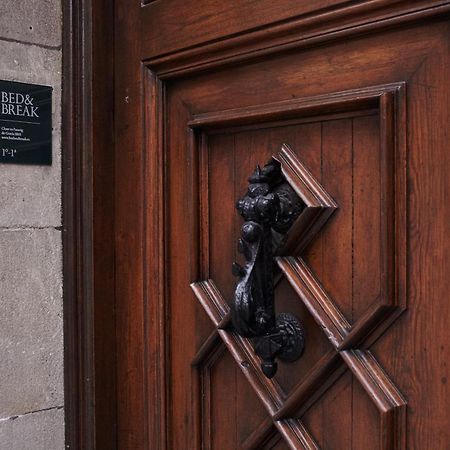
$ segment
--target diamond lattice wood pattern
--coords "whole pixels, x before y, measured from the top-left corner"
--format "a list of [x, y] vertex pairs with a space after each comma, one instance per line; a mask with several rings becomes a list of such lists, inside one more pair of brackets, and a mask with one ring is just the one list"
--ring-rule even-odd
[[[293, 449], [310, 449], [319, 448], [314, 438], [302, 422], [302, 416], [345, 371], [349, 370], [360, 384], [379, 411], [380, 446], [383, 450], [405, 448], [405, 417], [406, 401], [371, 353], [370, 347], [405, 309], [404, 289], [405, 225], [404, 211], [405, 193], [404, 161], [405, 157], [404, 132], [400, 118], [404, 111], [404, 84], [399, 83], [269, 106], [251, 111], [246, 109], [244, 120], [250, 124], [276, 119], [287, 120], [293, 117], [312, 116], [331, 111], [338, 113], [376, 108], [379, 115], [379, 157], [382, 212], [380, 219], [380, 289], [377, 297], [367, 302], [367, 308], [352, 321], [348, 320], [328, 291], [301, 256], [339, 205], [300, 161], [288, 145], [284, 145], [276, 158], [281, 162], [284, 175], [307, 206], [290, 231], [288, 239], [277, 260], [280, 271], [279, 280], [286, 279], [325, 335], [331, 346], [287, 395], [277, 380], [267, 380], [260, 370], [258, 360], [249, 341], [237, 335], [230, 326], [229, 305], [212, 279], [191, 284], [193, 291], [212, 321], [215, 329], [200, 348], [192, 363], [204, 378], [204, 369], [217, 355], [222, 341], [262, 402], [269, 415], [242, 444], [243, 449], [260, 448], [271, 440], [276, 429], [282, 435], [286, 443]], [[234, 125], [235, 120], [242, 124], [242, 111], [237, 110], [196, 117], [190, 123], [192, 128], [202, 130]], [[198, 142], [200, 147], [206, 148], [206, 138], [201, 133]], [[206, 205], [209, 201], [204, 198], [201, 204]], [[207, 169], [202, 175], [207, 179]]]

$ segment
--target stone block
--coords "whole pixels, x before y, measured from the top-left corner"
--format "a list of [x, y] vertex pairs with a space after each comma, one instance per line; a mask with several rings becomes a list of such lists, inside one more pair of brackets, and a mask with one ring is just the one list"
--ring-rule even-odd
[[62, 408], [55, 408], [50, 410], [36, 412], [7, 419], [0, 420], [0, 448], [6, 450], [64, 450], [64, 413]]
[[62, 308], [62, 261], [61, 232], [54, 229], [39, 229], [35, 230], [0, 230], [0, 360], [0, 418], [4, 418], [53, 407], [63, 405], [63, 331]]
[[39, 47], [9, 42], [1, 42], [2, 50], [0, 54], [0, 78], [7, 80], [41, 84], [53, 86], [53, 163], [52, 167], [38, 166], [25, 166], [5, 164], [0, 164], [0, 220], [0, 227], [14, 227], [21, 226], [34, 227], [61, 226], [61, 74], [61, 50], [50, 50]]
[[62, 12], [61, 8], [62, 0], [1, 0], [0, 5], [0, 38], [4, 38], [53, 47], [57, 47], [61, 45]]

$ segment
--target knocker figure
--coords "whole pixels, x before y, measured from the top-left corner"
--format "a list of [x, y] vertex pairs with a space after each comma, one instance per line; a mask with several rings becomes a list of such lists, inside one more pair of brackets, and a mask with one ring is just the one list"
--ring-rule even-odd
[[[274, 358], [281, 354], [288, 338], [285, 323], [287, 319], [283, 316], [283, 324], [275, 316], [274, 281], [274, 252], [280, 240], [273, 237], [283, 235], [301, 211], [300, 201], [293, 202], [292, 197], [297, 195], [286, 184], [279, 161], [272, 159], [262, 169], [258, 166], [249, 179], [249, 186], [246, 195], [237, 201], [236, 208], [245, 221], [241, 228], [241, 236], [238, 243], [238, 249], [245, 259], [244, 267], [234, 262], [232, 271], [239, 279], [235, 291], [232, 312], [232, 320], [235, 330], [242, 336], [253, 339], [256, 352], [263, 360], [262, 369], [269, 378], [273, 376], [278, 368]], [[292, 329], [292, 319], [288, 320]]]

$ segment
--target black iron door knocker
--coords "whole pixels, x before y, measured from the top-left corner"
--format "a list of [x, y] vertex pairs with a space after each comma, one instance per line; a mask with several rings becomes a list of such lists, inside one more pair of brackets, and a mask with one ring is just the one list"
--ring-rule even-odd
[[305, 333], [303, 325], [294, 315], [287, 313], [276, 315], [274, 292], [275, 266], [274, 256], [283, 244], [286, 233], [306, 206], [286, 180], [281, 169], [281, 164], [273, 157], [262, 169], [258, 166], [249, 179], [248, 190], [244, 197], [238, 200], [236, 208], [245, 221], [241, 228], [241, 237], [238, 244], [239, 251], [245, 257], [245, 265], [233, 263], [233, 274], [240, 277], [235, 290], [232, 311], [232, 323], [237, 333], [252, 340], [256, 354], [262, 359], [261, 367], [267, 377], [272, 378], [278, 369], [276, 359], [292, 362], [299, 358], [303, 353], [305, 342]]

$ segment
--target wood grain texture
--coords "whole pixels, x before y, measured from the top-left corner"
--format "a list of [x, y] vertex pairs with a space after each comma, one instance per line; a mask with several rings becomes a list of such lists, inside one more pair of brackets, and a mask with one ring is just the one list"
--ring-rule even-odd
[[242, 450], [256, 450], [262, 447], [266, 447], [267, 441], [272, 440], [274, 432], [274, 426], [272, 420], [269, 418], [267, 418], [259, 424], [259, 426], [255, 427], [253, 431], [246, 439], [242, 444]]
[[[63, 143], [65, 147], [62, 163], [64, 178], [62, 189], [62, 196], [64, 205], [62, 217], [64, 229], [62, 236], [64, 249], [63, 259], [64, 291], [64, 365], [65, 429], [67, 442], [75, 448], [93, 446], [95, 431], [92, 414], [93, 393], [92, 382], [86, 383], [86, 379], [93, 380], [92, 362], [94, 357], [94, 343], [92, 338], [93, 318], [92, 310], [85, 307], [92, 304], [92, 265], [84, 265], [85, 258], [91, 263], [92, 248], [87, 236], [91, 235], [93, 227], [92, 220], [85, 222], [81, 219], [87, 211], [89, 218], [92, 208], [89, 185], [92, 190], [92, 181], [89, 176], [89, 168], [83, 163], [92, 152], [91, 141], [93, 135], [82, 133], [87, 119], [83, 112], [91, 113], [91, 67], [87, 68], [89, 82], [85, 82], [83, 71], [75, 67], [79, 57], [89, 52], [89, 46], [84, 37], [93, 20], [91, 15], [83, 16], [85, 2], [69, 1], [64, 5], [63, 14], [64, 33], [63, 40], [64, 55], [63, 74], [65, 79], [62, 98], [63, 108], [62, 113]], [[87, 197], [81, 193], [84, 185]]]
[[[143, 77], [145, 95], [149, 100], [144, 111], [144, 120], [149, 126], [144, 136], [145, 148], [153, 148], [153, 152], [144, 152], [143, 158], [144, 162], [143, 183], [149, 186], [149, 191], [145, 193], [146, 214], [143, 218], [143, 227], [148, 236], [143, 247], [144, 278], [143, 283], [143, 313], [146, 318], [143, 325], [144, 341], [144, 375], [147, 379], [144, 384], [147, 401], [155, 405], [157, 409], [155, 414], [156, 419], [148, 425], [155, 428], [148, 430], [149, 436], [158, 435], [162, 442], [166, 441], [167, 390], [166, 383], [168, 370], [165, 357], [167, 349], [167, 306], [165, 302], [165, 248], [164, 241], [158, 238], [164, 234], [166, 215], [164, 209], [164, 202], [163, 191], [165, 184], [165, 175], [163, 144], [164, 135], [163, 112], [164, 93], [162, 83], [151, 73], [145, 70]], [[197, 265], [192, 264], [194, 271]]]
[[[193, 45], [188, 42], [198, 32], [203, 33], [206, 28], [197, 28], [199, 22], [194, 19], [192, 35], [188, 32], [182, 36], [188, 40], [175, 38], [173, 17], [169, 11], [167, 17], [171, 36], [161, 40], [160, 46], [167, 49], [167, 43], [173, 39], [174, 51], [170, 51], [165, 54], [156, 47], [158, 39], [148, 41], [142, 55], [159, 75], [165, 79], [189, 75], [227, 65], [238, 64], [244, 61], [269, 56], [275, 52], [286, 51], [327, 43], [398, 26], [404, 23], [413, 22], [447, 13], [450, 7], [447, 1], [420, 0], [416, 1], [401, 1], [374, 0], [345, 4], [341, 7], [320, 11], [320, 5], [308, 6], [316, 9], [315, 13], [302, 15], [280, 23], [270, 23], [268, 27], [262, 27], [228, 36], [224, 39], [203, 40], [200, 45]], [[159, 23], [156, 27], [151, 23], [157, 16], [147, 8], [148, 17], [142, 17], [141, 30], [160, 30]], [[272, 16], [273, 10], [269, 13], [267, 8], [277, 8], [283, 4], [274, 5], [270, 3], [264, 9], [258, 8], [256, 13], [267, 12], [265, 19]], [[258, 17], [254, 10], [250, 16], [238, 14], [235, 18], [242, 18], [248, 27], [248, 17]], [[214, 20], [214, 16], [204, 14], [202, 18]], [[296, 8], [306, 8], [303, 4], [296, 4]], [[283, 14], [293, 10], [282, 9]], [[220, 29], [215, 28], [214, 33], [220, 33]]]
[[[408, 432], [407, 442], [410, 447], [446, 447], [448, 439], [445, 430], [444, 417], [448, 417], [449, 411], [448, 403], [443, 399], [448, 397], [448, 366], [449, 350], [445, 323], [448, 316], [448, 303], [440, 300], [448, 280], [448, 268], [449, 242], [445, 236], [448, 222], [448, 211], [443, 206], [448, 195], [448, 154], [445, 143], [449, 116], [447, 84], [448, 70], [448, 54], [444, 47], [439, 47], [411, 77], [408, 92], [408, 117], [412, 124], [420, 124], [409, 129], [407, 137], [408, 152], [408, 309], [407, 316], [401, 318], [399, 325], [393, 328], [371, 349], [384, 368], [394, 377], [398, 385], [408, 398], [408, 431], [412, 426], [417, 432], [412, 435]], [[386, 352], [396, 347], [395, 358], [388, 358]], [[409, 351], [405, 352], [406, 345], [397, 344], [410, 340]], [[422, 327], [418, 323], [427, 324]]]
[[328, 295], [304, 262], [300, 258], [288, 257], [277, 258], [277, 262], [284, 274], [316, 320], [320, 325], [328, 338], [335, 347], [339, 347], [342, 342], [347, 335], [350, 329], [350, 325], [332, 300]]
[[[351, 393], [352, 385], [351, 373], [346, 372], [336, 381], [323, 396], [320, 401], [311, 406], [302, 419], [305, 425], [316, 440], [321, 449], [334, 448], [352, 448], [352, 436], [351, 429], [353, 420], [351, 414], [343, 414], [342, 411], [352, 410], [353, 400]], [[368, 421], [363, 422], [366, 427], [365, 432], [367, 441], [372, 441], [372, 424]]]
[[[150, 402], [147, 398], [146, 345], [146, 321], [145, 312], [148, 306], [145, 288], [148, 266], [144, 259], [147, 249], [145, 242], [148, 191], [143, 189], [146, 172], [146, 153], [144, 143], [144, 133], [135, 133], [132, 123], [144, 123], [144, 111], [140, 103], [140, 97], [144, 84], [142, 68], [140, 64], [136, 64], [139, 44], [127, 30], [135, 28], [139, 18], [138, 11], [121, 2], [114, 2], [115, 36], [115, 49], [114, 70], [115, 84], [114, 97], [116, 126], [114, 128], [115, 151], [113, 155], [116, 173], [120, 173], [115, 182], [114, 210], [115, 236], [115, 292], [117, 347], [117, 444], [117, 448], [146, 448], [149, 444], [149, 431], [154, 428], [159, 431], [151, 435], [155, 448], [165, 448], [165, 434], [160, 435], [159, 418], [151, 423], [146, 419]], [[124, 65], [119, 55], [125, 53], [135, 64]], [[155, 126], [152, 130], [152, 139], [159, 135], [159, 129]], [[165, 282], [154, 278], [157, 283]]]
[[114, 114], [113, 79], [113, 49], [110, 44], [114, 34], [113, 21], [114, 12], [107, 1], [92, 2], [81, 0], [72, 0], [63, 3], [63, 75], [62, 110], [62, 187], [63, 226], [62, 231], [63, 244], [64, 316], [64, 401], [66, 446], [73, 449], [96, 448], [115, 449], [117, 435], [116, 416], [116, 350], [114, 268], [114, 163], [111, 153], [113, 146]]
[[356, 377], [377, 407], [380, 412], [381, 417], [380, 432], [380, 448], [384, 450], [399, 449], [406, 449], [406, 400], [380, 366], [370, 352], [354, 351], [341, 352], [341, 356], [345, 360]]
[[[145, 50], [148, 54], [168, 53], [172, 50], [187, 47], [210, 40], [216, 40], [226, 34], [233, 34], [263, 26], [268, 22], [282, 21], [303, 14], [323, 9], [327, 10], [332, 7], [347, 2], [343, 0], [319, 0], [313, 5], [300, 4], [294, 5], [286, 0], [274, 4], [266, 1], [256, 4], [250, 0], [240, 0], [232, 4], [208, 1], [203, 0], [194, 5], [188, 5], [183, 2], [160, 2], [142, 10], [142, 25], [145, 32], [145, 43], [150, 47]], [[182, 33], [177, 25], [182, 16], [184, 20], [184, 26], [190, 29], [188, 33]], [[220, 15], [221, 19], [226, 25], [226, 29], [221, 29], [216, 26], [217, 15]], [[162, 52], [157, 48], [165, 41]], [[155, 22], [155, 17], [159, 17], [159, 22]]]

